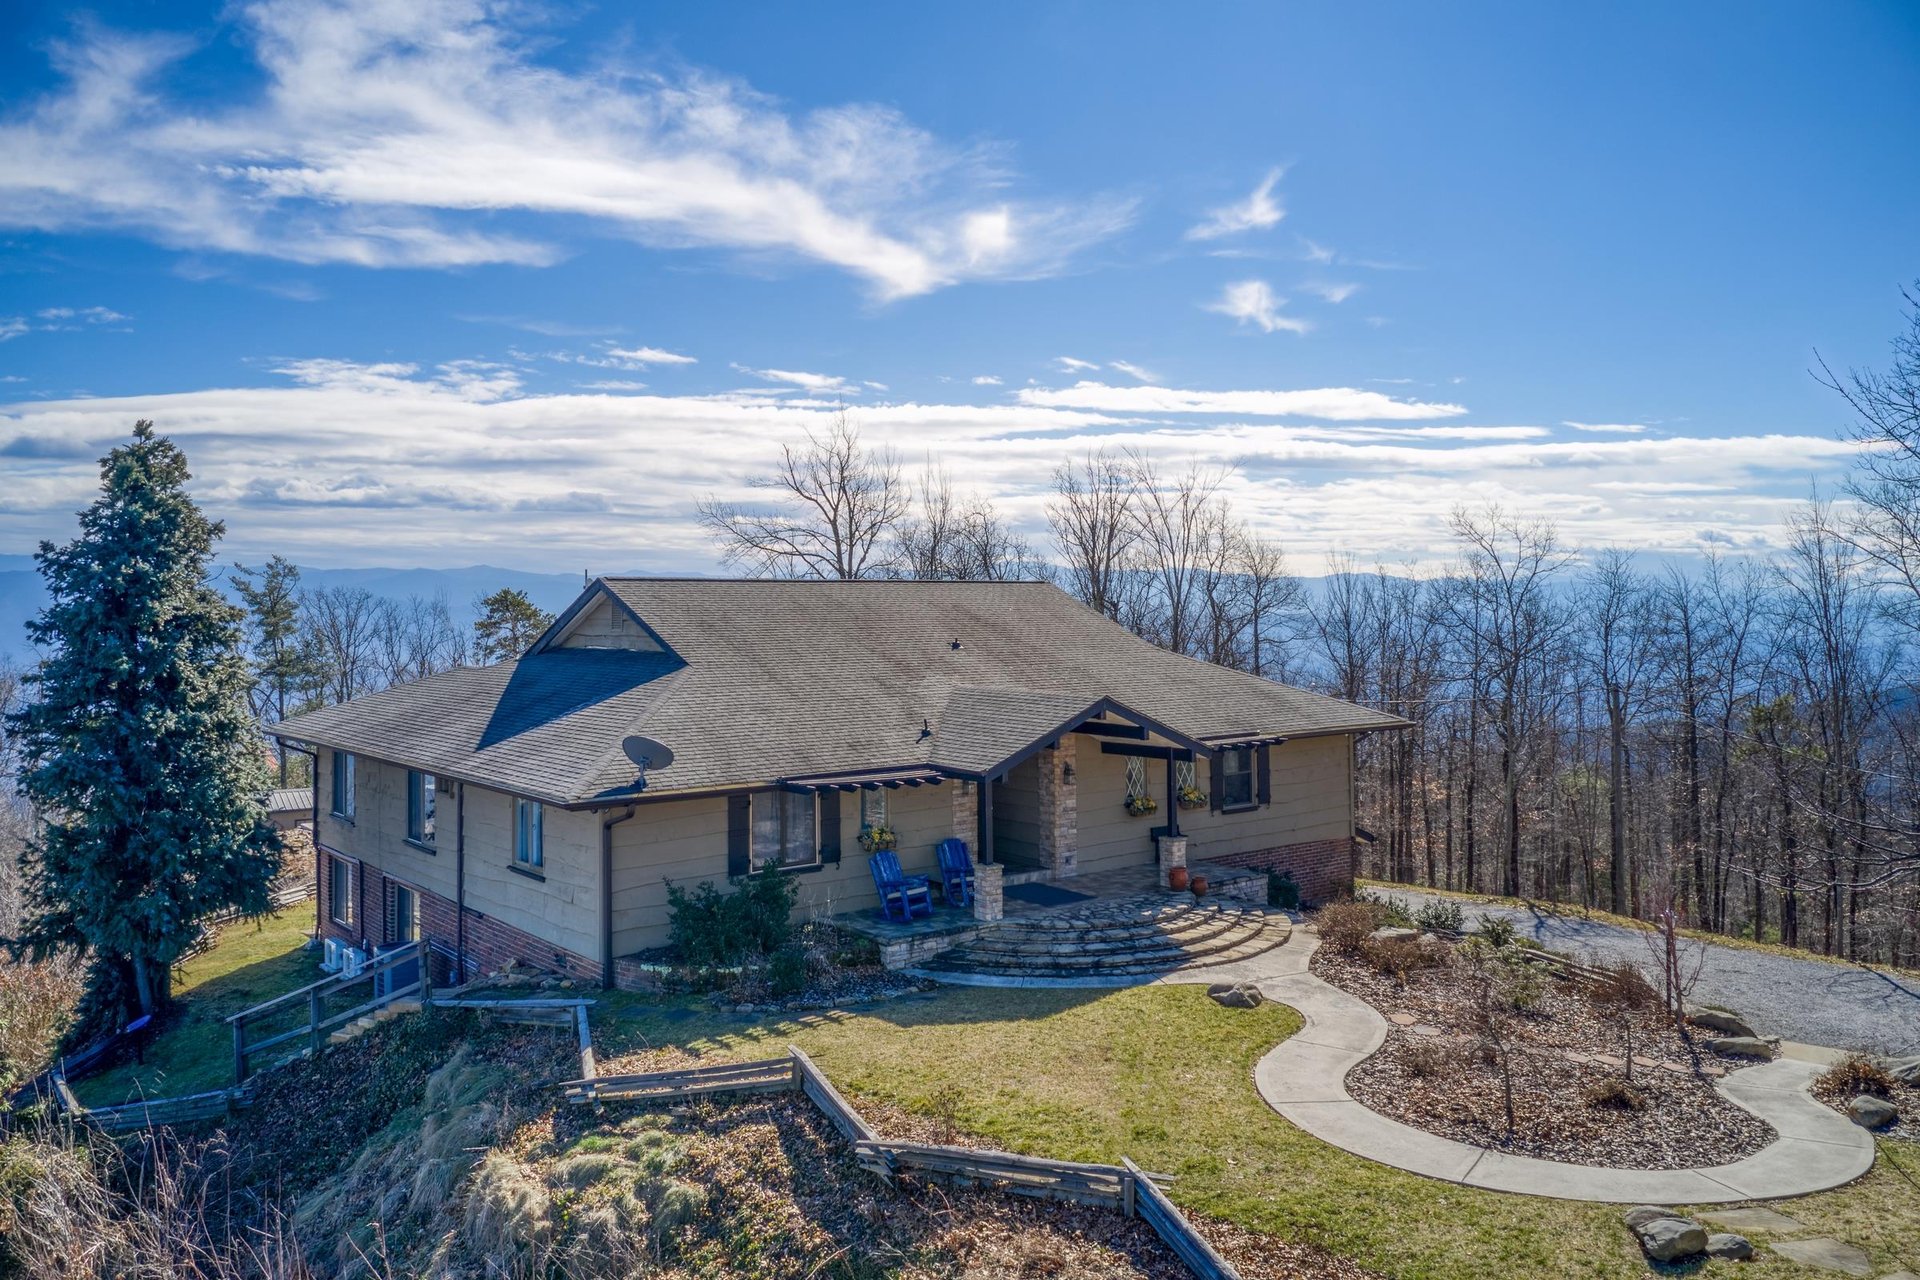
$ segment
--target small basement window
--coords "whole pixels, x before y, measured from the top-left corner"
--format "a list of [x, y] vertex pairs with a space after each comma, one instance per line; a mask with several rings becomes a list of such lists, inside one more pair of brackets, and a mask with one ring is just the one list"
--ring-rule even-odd
[[1223, 809], [1252, 807], [1255, 803], [1254, 786], [1254, 748], [1238, 747], [1221, 752], [1215, 759], [1222, 772], [1221, 804]]
[[815, 795], [811, 791], [779, 791], [754, 792], [751, 801], [751, 860], [756, 869], [765, 866], [798, 867], [815, 865], [819, 860]]
[[537, 872], [544, 867], [543, 832], [543, 806], [540, 802], [517, 798], [515, 829], [515, 864], [523, 869]]
[[431, 847], [435, 842], [436, 777], [432, 774], [411, 770], [407, 774], [408, 839], [417, 844]]
[[331, 757], [331, 812], [333, 816], [350, 820], [355, 816], [355, 806], [356, 758], [350, 753], [335, 751]]

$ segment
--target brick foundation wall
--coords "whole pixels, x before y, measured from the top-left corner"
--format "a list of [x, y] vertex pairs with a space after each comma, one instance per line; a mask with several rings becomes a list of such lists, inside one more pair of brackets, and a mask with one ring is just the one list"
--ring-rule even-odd
[[[452, 900], [386, 874], [375, 867], [322, 846], [319, 855], [319, 895], [322, 936], [369, 949], [391, 940], [385, 936], [388, 918], [387, 904], [392, 887], [403, 885], [415, 892], [421, 936], [449, 955], [454, 953], [459, 936], [457, 906]], [[465, 913], [465, 978], [472, 978], [497, 970], [511, 960], [533, 968], [558, 972], [582, 982], [600, 982], [601, 965], [468, 907]], [[335, 921], [331, 899], [331, 864], [334, 859], [353, 866], [354, 917], [348, 926]], [[436, 975], [436, 980], [460, 980], [452, 975]]]
[[1317, 905], [1351, 895], [1354, 878], [1354, 842], [1346, 837], [1219, 856], [1207, 855], [1204, 860], [1232, 866], [1264, 871], [1287, 871], [1300, 887], [1303, 903]]

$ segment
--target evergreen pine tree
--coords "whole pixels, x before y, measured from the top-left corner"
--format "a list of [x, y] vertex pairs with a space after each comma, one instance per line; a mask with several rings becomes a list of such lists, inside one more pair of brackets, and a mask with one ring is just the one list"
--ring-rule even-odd
[[476, 641], [474, 650], [476, 661], [485, 664], [519, 658], [553, 622], [553, 616], [536, 607], [523, 591], [510, 588], [503, 588], [478, 601], [480, 615], [475, 623]]
[[[253, 667], [257, 677], [253, 702], [260, 721], [271, 725], [285, 719], [296, 706], [299, 693], [318, 679], [317, 663], [299, 639], [299, 568], [277, 554], [259, 569], [236, 564], [229, 578], [247, 609]], [[289, 786], [289, 754], [282, 748], [278, 753], [278, 785]]]
[[203, 917], [226, 908], [263, 912], [281, 851], [278, 836], [265, 822], [261, 796], [267, 781], [261, 738], [249, 708], [250, 672], [241, 648], [241, 613], [208, 584], [209, 559], [223, 526], [207, 520], [183, 488], [189, 476], [185, 456], [145, 420], [136, 424], [132, 441], [102, 460], [102, 495], [80, 517], [80, 536], [63, 548], [44, 541], [35, 557], [51, 598], [28, 632], [46, 658], [29, 677], [31, 700], [10, 719], [22, 752], [22, 786], [45, 824], [28, 849], [29, 916], [20, 941], [41, 953], [73, 946], [92, 950], [96, 1001], [150, 1013], [170, 999], [170, 969], [194, 940]]

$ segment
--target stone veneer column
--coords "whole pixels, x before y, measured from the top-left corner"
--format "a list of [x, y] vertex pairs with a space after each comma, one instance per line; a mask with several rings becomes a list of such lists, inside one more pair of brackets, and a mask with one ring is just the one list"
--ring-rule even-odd
[[1004, 912], [1003, 883], [1003, 868], [999, 863], [976, 865], [973, 907], [974, 918], [981, 921], [997, 921], [1003, 918]]
[[1186, 867], [1188, 842], [1186, 836], [1161, 836], [1156, 838], [1159, 854], [1159, 883], [1162, 888], [1170, 887], [1169, 875], [1173, 867]]
[[972, 856], [977, 860], [979, 856], [978, 801], [977, 784], [964, 780], [955, 780], [950, 783], [952, 815], [952, 834], [965, 842]]
[[1067, 734], [1056, 747], [1042, 750], [1037, 759], [1039, 770], [1038, 803], [1040, 814], [1040, 850], [1043, 860], [1057, 879], [1077, 875], [1077, 783], [1068, 773], [1076, 767], [1076, 737]]

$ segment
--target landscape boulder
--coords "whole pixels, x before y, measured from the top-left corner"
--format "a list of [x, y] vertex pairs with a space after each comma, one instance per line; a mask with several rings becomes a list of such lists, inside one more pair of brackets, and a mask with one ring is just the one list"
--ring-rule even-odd
[[1878, 1064], [1892, 1077], [1900, 1083], [1912, 1086], [1920, 1086], [1920, 1055], [1909, 1057], [1890, 1057], [1881, 1059]]
[[1643, 1251], [1649, 1259], [1658, 1262], [1671, 1262], [1703, 1253], [1708, 1248], [1709, 1234], [1700, 1223], [1686, 1218], [1667, 1216], [1643, 1221], [1634, 1230]]
[[1706, 1252], [1710, 1257], [1723, 1260], [1742, 1261], [1750, 1259], [1754, 1253], [1754, 1247], [1746, 1237], [1732, 1233], [1716, 1233], [1709, 1236], [1706, 1247]]
[[1708, 1040], [1706, 1047], [1712, 1052], [1725, 1056], [1751, 1058], [1770, 1061], [1776, 1056], [1774, 1046], [1767, 1041], [1754, 1036], [1732, 1036]]
[[1411, 928], [1388, 926], [1375, 929], [1369, 936], [1371, 941], [1379, 943], [1388, 943], [1406, 940], [1416, 940], [1420, 935], [1419, 930]]
[[1625, 1224], [1632, 1230], [1636, 1231], [1646, 1223], [1664, 1218], [1674, 1218], [1678, 1216], [1673, 1209], [1661, 1206], [1641, 1205], [1628, 1210], [1624, 1215]]
[[1208, 989], [1208, 996], [1222, 1006], [1232, 1008], [1256, 1008], [1264, 1001], [1257, 986], [1249, 981], [1235, 984], [1223, 983], [1212, 984]]
[[1689, 1022], [1725, 1037], [1758, 1039], [1758, 1033], [1739, 1015], [1725, 1010], [1707, 1007], [1688, 1007], [1686, 1015]]
[[1861, 1094], [1851, 1099], [1847, 1105], [1848, 1115], [1856, 1124], [1869, 1129], [1883, 1128], [1894, 1123], [1899, 1117], [1897, 1108], [1888, 1100], [1869, 1094]]

